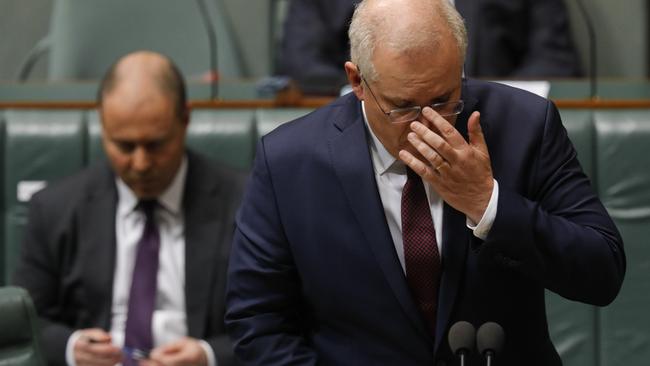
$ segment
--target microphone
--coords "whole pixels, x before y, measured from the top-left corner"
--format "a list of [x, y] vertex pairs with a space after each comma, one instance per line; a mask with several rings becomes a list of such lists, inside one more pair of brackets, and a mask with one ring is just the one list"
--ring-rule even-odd
[[589, 40], [589, 63], [590, 93], [591, 99], [596, 99], [598, 94], [597, 91], [597, 46], [595, 30], [592, 20], [587, 11], [582, 1], [583, 0], [577, 0], [576, 2], [587, 27], [587, 32]]
[[217, 45], [217, 39], [215, 29], [210, 18], [205, 0], [196, 0], [208, 38], [209, 42], [209, 50], [210, 56], [209, 65], [210, 99], [215, 100], [218, 95], [218, 81], [219, 77], [218, 70]]
[[500, 325], [494, 322], [486, 322], [478, 330], [476, 336], [477, 346], [479, 353], [486, 357], [487, 362], [487, 366], [491, 366], [494, 357], [500, 352], [504, 342], [505, 336], [503, 329]]
[[452, 326], [448, 334], [448, 342], [453, 353], [460, 358], [460, 365], [465, 366], [465, 357], [471, 354], [474, 350], [476, 342], [476, 331], [473, 325], [465, 321], [459, 321]]

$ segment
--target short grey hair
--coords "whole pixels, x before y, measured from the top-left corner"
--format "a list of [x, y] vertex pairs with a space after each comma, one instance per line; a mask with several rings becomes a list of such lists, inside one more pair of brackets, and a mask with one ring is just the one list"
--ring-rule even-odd
[[430, 20], [442, 19], [447, 24], [434, 24], [428, 31], [418, 32], [406, 32], [402, 34], [390, 34], [390, 26], [383, 16], [367, 9], [373, 0], [363, 0], [356, 6], [348, 32], [350, 43], [350, 49], [351, 61], [357, 65], [363, 72], [364, 77], [370, 80], [376, 80], [378, 76], [372, 60], [377, 44], [382, 43], [398, 51], [405, 51], [422, 47], [429, 47], [439, 43], [445, 25], [455, 39], [458, 46], [462, 62], [464, 63], [467, 45], [467, 35], [464, 20], [449, 0], [422, 0], [428, 12], [421, 15]]

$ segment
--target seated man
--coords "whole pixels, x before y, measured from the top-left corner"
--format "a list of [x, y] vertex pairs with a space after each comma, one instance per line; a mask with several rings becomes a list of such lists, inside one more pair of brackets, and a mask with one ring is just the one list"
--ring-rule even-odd
[[[570, 31], [568, 14], [563, 0], [514, 1], [506, 0], [453, 0], [454, 4], [464, 18], [468, 31], [469, 41], [464, 72], [470, 77], [522, 79], [581, 76], [580, 64]], [[294, 78], [309, 92], [337, 91], [347, 81], [341, 66], [349, 59], [349, 45], [347, 31], [355, 5], [361, 0], [291, 0], [285, 24], [282, 49], [278, 73]]]
[[124, 56], [111, 67], [100, 85], [98, 99], [103, 131], [103, 146], [109, 162], [103, 161], [36, 194], [31, 201], [27, 228], [14, 280], [15, 284], [26, 288], [32, 297], [43, 325], [41, 334], [48, 365], [93, 365], [134, 364], [143, 359], [152, 364], [234, 365], [231, 347], [223, 326], [225, 272], [235, 210], [239, 202], [243, 178], [239, 174], [214, 164], [185, 148], [185, 137], [189, 119], [183, 78], [171, 60], [151, 52], [140, 51]]

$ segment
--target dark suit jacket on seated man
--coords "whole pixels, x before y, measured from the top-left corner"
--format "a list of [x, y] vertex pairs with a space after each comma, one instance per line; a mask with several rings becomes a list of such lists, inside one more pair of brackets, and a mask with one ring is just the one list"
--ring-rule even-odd
[[[239, 203], [243, 182], [241, 175], [184, 149], [189, 116], [182, 77], [170, 60], [152, 52], [138, 52], [123, 57], [112, 67], [103, 81], [99, 93], [104, 148], [108, 159], [45, 189], [33, 197], [21, 257], [14, 282], [26, 288], [32, 296], [43, 325], [41, 334], [48, 364], [111, 365], [149, 356], [142, 362], [151, 365], [193, 364], [198, 365], [234, 365], [232, 348], [223, 327], [225, 276], [235, 211]], [[152, 217], [158, 230], [159, 251], [147, 256], [159, 264], [152, 271], [152, 310], [144, 321], [151, 323], [146, 329], [150, 345], [138, 351], [129, 342], [129, 320], [136, 281], [131, 282], [133, 272], [143, 277], [139, 240], [148, 221], [138, 201], [155, 200]]]
[[[466, 75], [472, 77], [497, 78], [524, 78], [575, 77], [581, 74], [580, 61], [573, 43], [569, 25], [569, 17], [563, 0], [454, 0], [455, 6], [463, 16], [468, 28], [469, 41], [465, 69]], [[297, 79], [309, 90], [316, 90], [315, 82], [339, 87], [347, 82], [342, 66], [349, 56], [347, 30], [354, 7], [360, 0], [291, 0], [285, 24], [279, 72]]]
[[[261, 138], [252, 174], [237, 218], [228, 274], [226, 323], [238, 358], [248, 365], [449, 365], [457, 363], [447, 341], [450, 326], [464, 320], [478, 327], [487, 322], [498, 322], [505, 330], [505, 345], [497, 357], [499, 365], [561, 365], [560, 359], [549, 337], [545, 314], [545, 288], [569, 299], [602, 306], [611, 302], [619, 292], [626, 268], [621, 236], [584, 175], [554, 103], [524, 91], [488, 82], [461, 79], [466, 37], [462, 20], [446, 0], [365, 0], [356, 11], [350, 27], [351, 61], [344, 66], [354, 92]], [[418, 225], [413, 232], [413, 206], [421, 207]], [[423, 186], [418, 201], [408, 187]], [[469, 364], [485, 364], [475, 353]]]

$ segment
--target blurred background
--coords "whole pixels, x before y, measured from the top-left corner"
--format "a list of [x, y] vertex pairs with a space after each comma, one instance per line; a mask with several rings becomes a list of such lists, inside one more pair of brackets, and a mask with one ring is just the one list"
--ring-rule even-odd
[[[191, 85], [188, 90], [193, 112], [187, 144], [237, 168], [250, 169], [258, 139], [278, 125], [298, 117], [331, 100], [300, 98], [280, 100], [272, 94], [260, 94], [260, 79], [267, 87], [281, 89], [285, 80], [268, 79], [277, 69], [284, 21], [290, 0], [0, 0], [0, 197], [0, 209], [4, 222], [0, 226], [0, 286], [8, 283], [26, 219], [26, 209], [31, 194], [53, 180], [72, 173], [102, 157], [100, 138], [101, 130], [94, 103], [96, 80], [115, 57], [100, 57], [105, 54], [121, 54], [137, 42], [135, 35], [149, 38], [154, 49], [168, 54], [177, 62]], [[600, 98], [592, 98], [588, 80], [552, 80], [549, 95], [560, 109], [564, 125], [577, 150], [579, 158], [596, 191], [620, 229], [624, 239], [628, 265], [623, 291], [612, 305], [603, 308], [571, 302], [549, 292], [547, 300], [550, 334], [566, 366], [647, 365], [650, 354], [650, 248], [647, 243], [650, 232], [650, 156], [650, 81], [648, 2], [641, 0], [582, 0], [594, 25]], [[570, 20], [570, 26], [584, 75], [591, 73], [590, 36], [577, 0], [565, 0]], [[206, 101], [216, 95], [207, 82], [217, 79], [210, 71], [216, 61], [219, 76], [219, 101]], [[218, 44], [214, 61], [210, 44]], [[208, 29], [213, 27], [216, 41], [210, 39]], [[130, 11], [121, 10], [120, 3], [129, 4]], [[18, 83], [21, 70], [27, 83]], [[543, 0], [518, 0], [530, 4]], [[510, 6], [515, 0], [501, 2]], [[91, 82], [74, 81], [89, 78]]]
[[[274, 10], [286, 8], [285, 0], [272, 1], [258, 0], [209, 0], [205, 2], [212, 17], [219, 41], [226, 38], [236, 51], [241, 62], [241, 77], [258, 77], [272, 74], [273, 57], [271, 45], [274, 30], [281, 28], [274, 18]], [[53, 14], [55, 0], [0, 0], [0, 81], [16, 81], [21, 68], [35, 46], [49, 34], [52, 26], [53, 33], [60, 31], [51, 20], [55, 15], [57, 20], [62, 18], [61, 14]], [[48, 64], [51, 54], [47, 53], [38, 58], [29, 76], [33, 80], [46, 79], [48, 71]], [[197, 15], [195, 22], [199, 20], [195, 1], [171, 1], [179, 5], [183, 5]], [[170, 10], [166, 15], [170, 20], [179, 15]], [[118, 32], [126, 24], [114, 24], [114, 32]], [[79, 21], [74, 18], [59, 20], [68, 24]], [[152, 9], [152, 13], [165, 12], [163, 4], [160, 8]], [[74, 15], [83, 17], [82, 9], [77, 9]], [[202, 23], [192, 24], [204, 31]], [[207, 45], [207, 39], [198, 39], [203, 45]], [[222, 49], [223, 45], [219, 43], [219, 52], [226, 54]], [[175, 27], [171, 22], [168, 27]], [[80, 39], [84, 36], [76, 34]], [[144, 3], [157, 3], [149, 1]]]
[[[646, 78], [649, 74], [648, 45], [648, 3], [643, 0], [614, 1], [608, 0], [588, 0], [585, 5], [595, 25], [598, 49], [597, 60], [599, 76], [605, 78]], [[221, 13], [218, 18], [224, 17], [229, 24], [227, 35], [218, 35], [229, 37], [240, 55], [245, 77], [262, 77], [273, 73], [278, 47], [277, 41], [281, 35], [283, 18], [286, 13], [287, 0], [222, 0], [217, 10]], [[54, 0], [0, 0], [0, 82], [16, 81], [21, 68], [31, 51], [49, 33]], [[578, 9], [576, 0], [566, 1], [570, 15], [571, 27], [585, 73], [589, 71], [589, 42], [584, 19]], [[45, 54], [36, 61], [29, 79], [44, 79], [47, 75], [49, 55]], [[208, 1], [208, 5], [212, 6], [220, 1]]]

